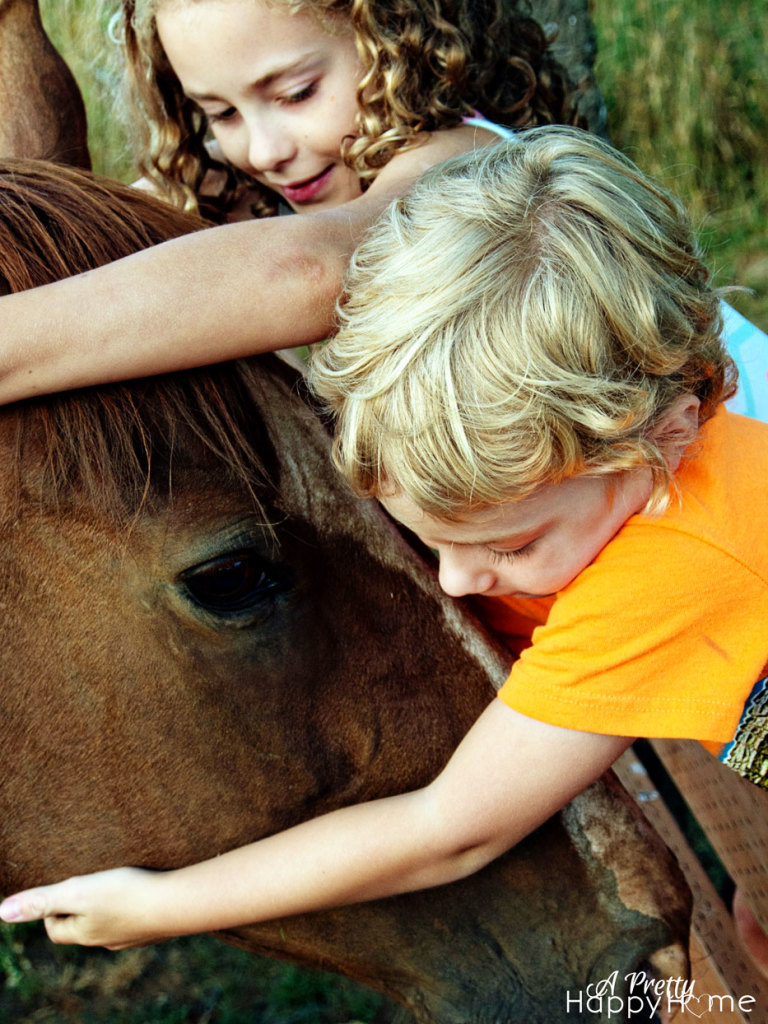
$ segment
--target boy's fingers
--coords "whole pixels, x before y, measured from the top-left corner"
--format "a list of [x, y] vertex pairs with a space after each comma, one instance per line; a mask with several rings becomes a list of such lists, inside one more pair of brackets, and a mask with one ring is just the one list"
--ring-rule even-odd
[[24, 891], [13, 895], [0, 903], [0, 919], [8, 923], [18, 923], [38, 920], [51, 915], [72, 913], [77, 909], [70, 905], [64, 905], [68, 898], [71, 903], [73, 893], [67, 882]]
[[17, 923], [37, 920], [48, 914], [46, 895], [40, 890], [31, 890], [11, 896], [0, 904], [0, 919], [8, 923]]
[[82, 919], [76, 916], [46, 916], [45, 921], [45, 928], [50, 940], [57, 944], [77, 944], [94, 945], [82, 932]]
[[66, 899], [67, 895], [71, 896], [71, 888], [66, 882], [15, 894], [0, 904], [0, 919], [10, 923], [20, 923], [44, 919], [46, 931], [52, 942], [59, 944], [72, 944], [77, 943], [92, 944], [83, 933], [83, 918], [72, 912], [73, 908]]

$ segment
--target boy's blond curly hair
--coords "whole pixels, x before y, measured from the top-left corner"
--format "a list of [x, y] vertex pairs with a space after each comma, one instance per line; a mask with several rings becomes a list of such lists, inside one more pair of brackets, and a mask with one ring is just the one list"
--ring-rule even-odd
[[[329, 32], [349, 24], [353, 29], [364, 73], [358, 88], [358, 135], [344, 155], [366, 185], [395, 153], [416, 143], [418, 132], [454, 127], [478, 108], [485, 117], [511, 127], [557, 122], [575, 123], [580, 119], [563, 72], [552, 58], [544, 32], [536, 21], [524, 15], [513, 0], [270, 0], [288, 10], [313, 12]], [[255, 193], [254, 215], [265, 216], [276, 213], [275, 197], [243, 173], [212, 158], [205, 146], [207, 122], [199, 107], [186, 98], [158, 39], [154, 14], [166, 0], [122, 0], [112, 29], [124, 45], [131, 124], [136, 132], [141, 172], [163, 196], [180, 208], [201, 209], [210, 219], [222, 220], [247, 187]], [[201, 186], [211, 171], [222, 182], [215, 196], [201, 196]]]
[[358, 492], [378, 496], [399, 489], [428, 514], [454, 520], [473, 509], [523, 497], [539, 486], [583, 473], [606, 474], [649, 465], [655, 478], [650, 508], [664, 507], [671, 478], [653, 431], [660, 418], [680, 395], [691, 393], [700, 398], [700, 424], [734, 391], [734, 368], [722, 345], [719, 298], [710, 286], [683, 206], [612, 147], [577, 129], [546, 127], [520, 133], [514, 140], [455, 159], [431, 171], [376, 224], [352, 261], [338, 335], [312, 358], [313, 388], [337, 417], [336, 460]]

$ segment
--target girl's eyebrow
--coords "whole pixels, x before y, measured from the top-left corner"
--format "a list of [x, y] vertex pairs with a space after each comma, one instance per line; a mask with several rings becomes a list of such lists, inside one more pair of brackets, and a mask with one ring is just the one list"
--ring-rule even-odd
[[[309, 70], [311, 66], [311, 61], [315, 58], [315, 54], [305, 54], [290, 62], [275, 68], [256, 78], [251, 82], [249, 88], [258, 90], [268, 88], [277, 80], [300, 71]], [[219, 95], [211, 94], [202, 94], [190, 91], [185, 94], [195, 102], [208, 101], [214, 101], [220, 99]]]

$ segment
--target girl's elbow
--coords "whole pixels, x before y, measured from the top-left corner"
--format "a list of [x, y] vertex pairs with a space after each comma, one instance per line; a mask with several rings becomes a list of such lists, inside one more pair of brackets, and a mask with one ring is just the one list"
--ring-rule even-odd
[[325, 326], [330, 327], [334, 321], [336, 302], [341, 291], [347, 260], [342, 254], [331, 249], [316, 250], [310, 246], [297, 242], [281, 253], [273, 268], [273, 284], [279, 294], [290, 299], [293, 320], [299, 313], [311, 319], [320, 318]]

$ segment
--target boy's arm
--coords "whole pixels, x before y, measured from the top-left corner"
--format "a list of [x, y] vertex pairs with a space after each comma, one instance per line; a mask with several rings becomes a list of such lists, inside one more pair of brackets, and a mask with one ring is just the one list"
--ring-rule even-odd
[[493, 138], [464, 127], [432, 134], [426, 143], [394, 158], [365, 195], [340, 207], [315, 213], [229, 224], [177, 238], [84, 274], [0, 299], [0, 403], [80, 386], [160, 373], [323, 340], [333, 328], [335, 304], [350, 256], [369, 226], [392, 198], [404, 191], [428, 167]]
[[627, 746], [630, 739], [559, 729], [520, 715], [496, 699], [475, 724], [437, 780], [421, 790], [339, 810], [208, 861], [173, 872], [154, 873], [123, 869], [83, 877], [17, 895], [0, 907], [3, 919], [19, 921], [44, 917], [53, 940], [121, 948], [184, 934], [221, 929], [368, 900], [451, 882], [474, 872], [512, 846], [600, 775]]

